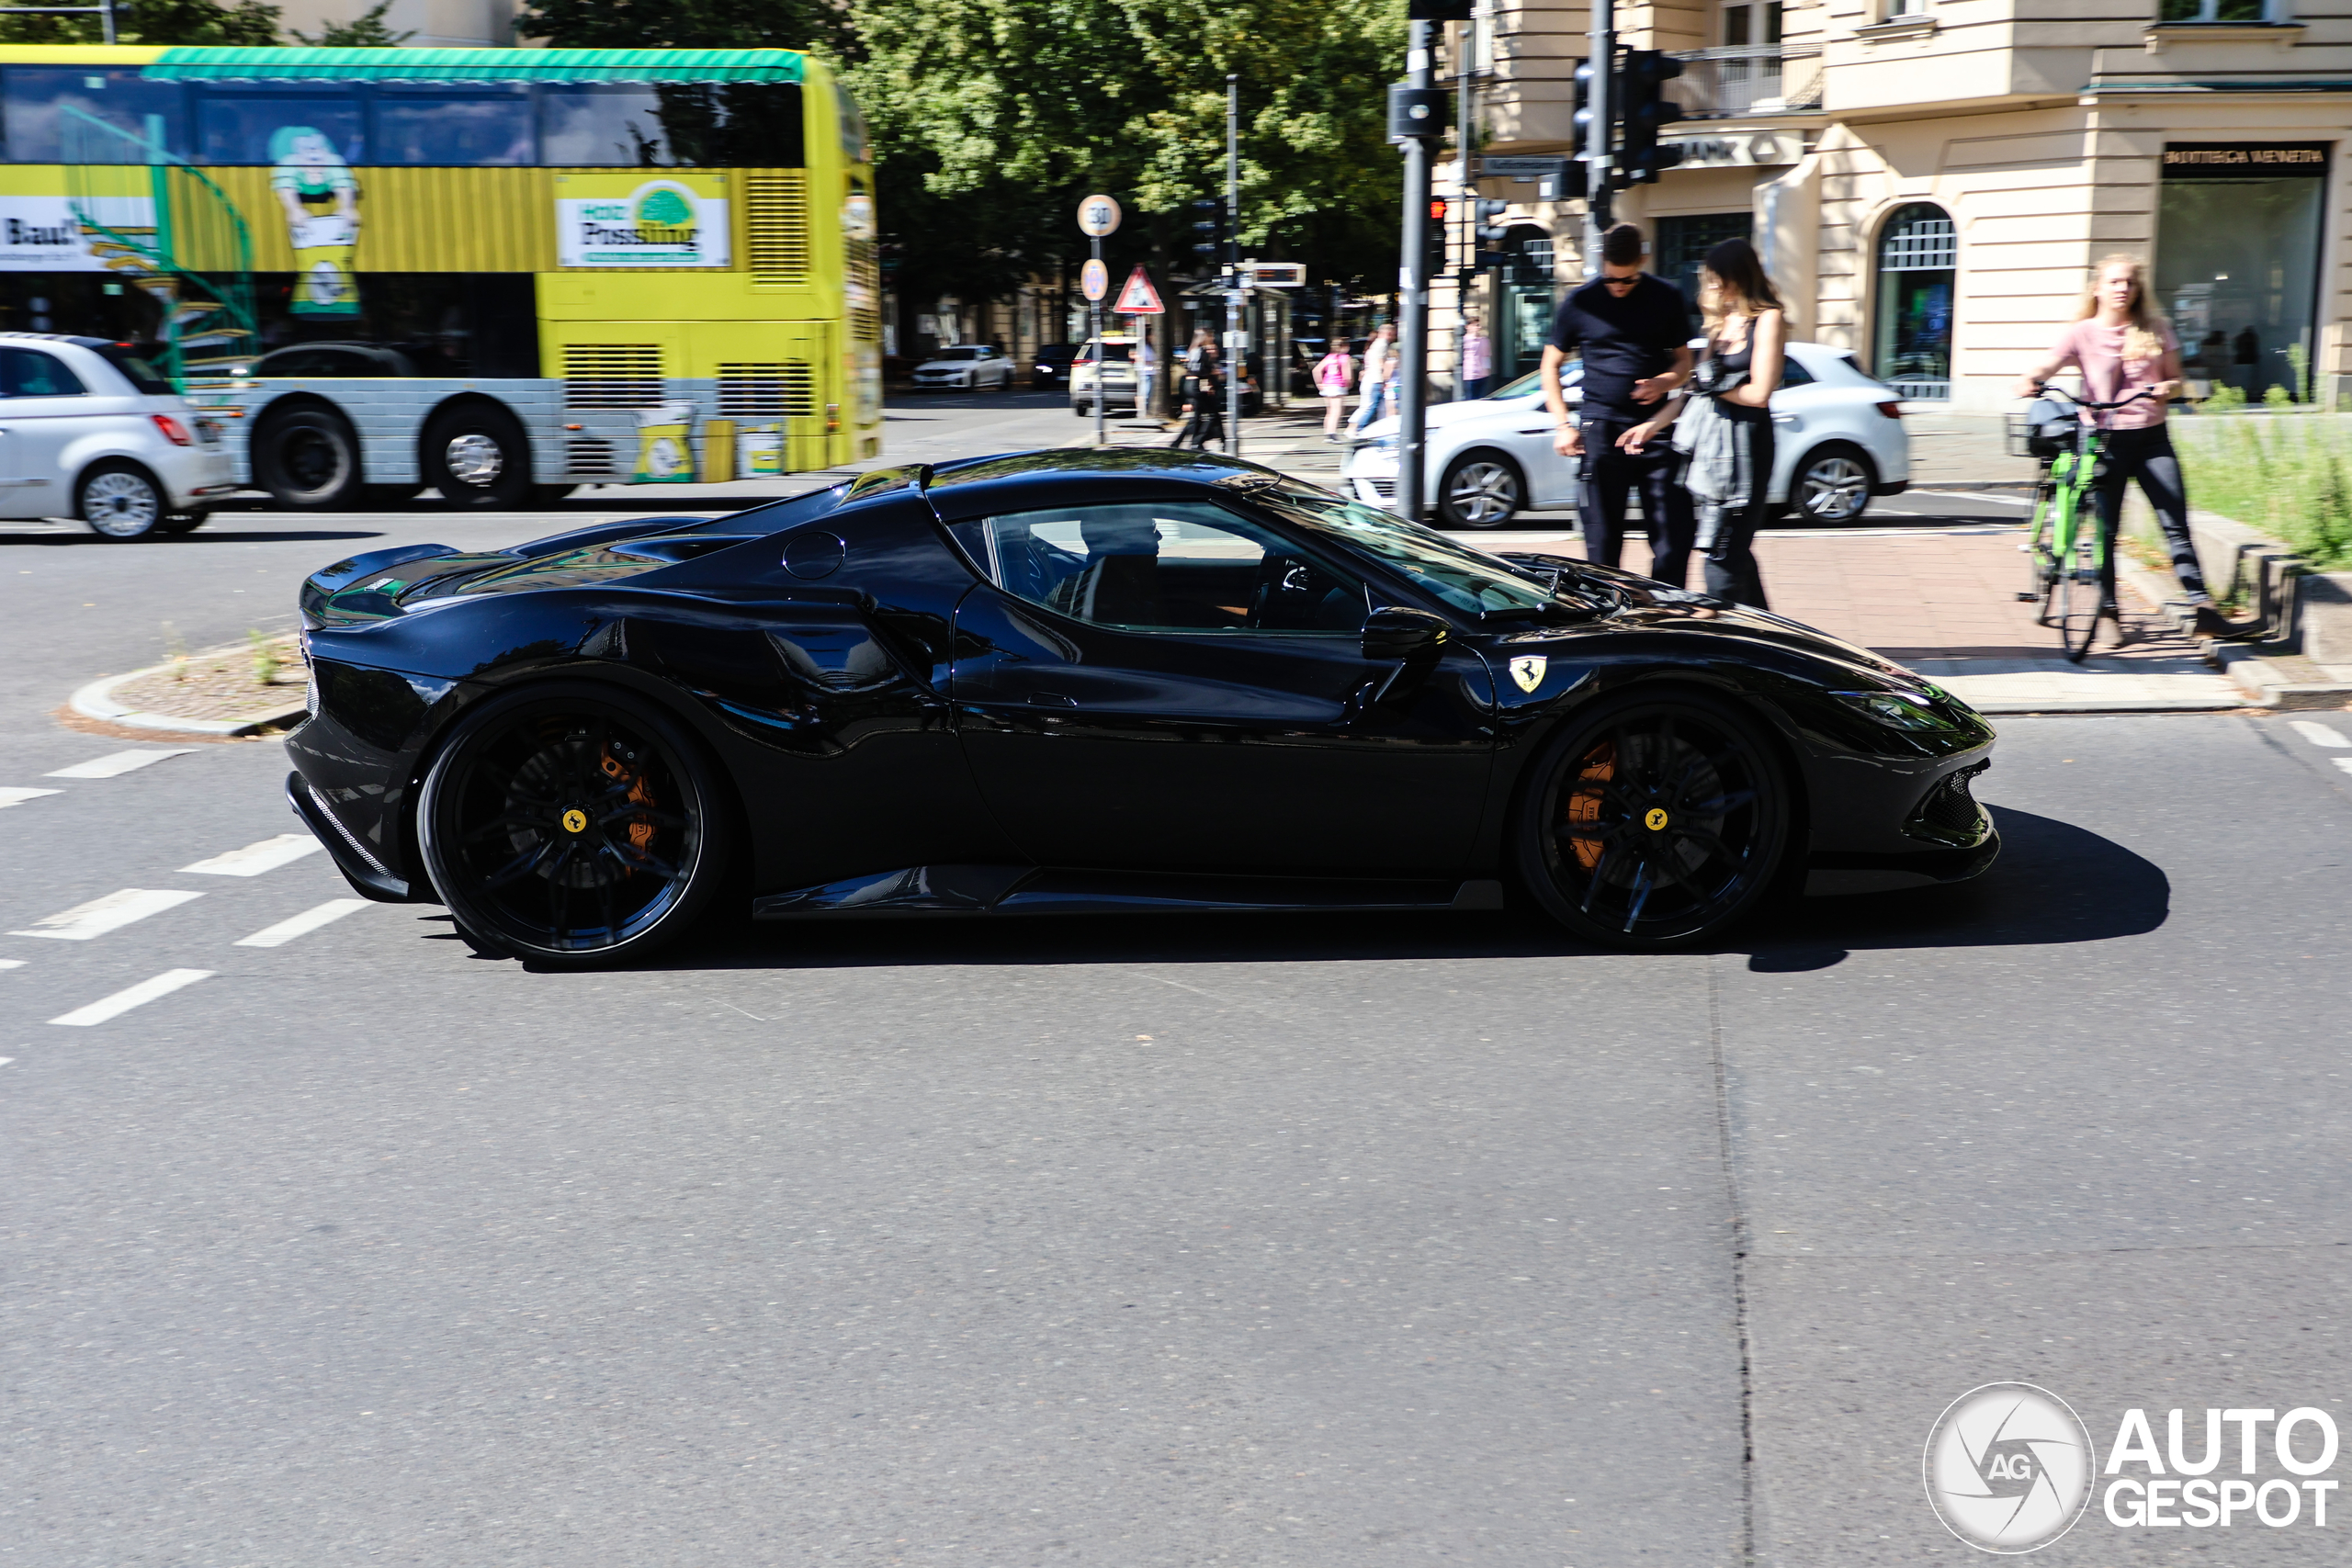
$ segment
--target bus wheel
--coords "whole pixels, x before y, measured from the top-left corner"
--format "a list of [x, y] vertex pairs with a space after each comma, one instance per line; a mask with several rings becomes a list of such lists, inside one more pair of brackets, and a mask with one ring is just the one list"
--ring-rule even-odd
[[357, 438], [350, 424], [330, 408], [298, 408], [267, 420], [256, 434], [252, 445], [254, 476], [280, 506], [303, 510], [345, 509], [356, 505], [363, 489]]
[[426, 428], [421, 453], [425, 478], [453, 507], [517, 510], [529, 504], [534, 489], [528, 442], [519, 423], [503, 408], [476, 404], [452, 409], [435, 417]]

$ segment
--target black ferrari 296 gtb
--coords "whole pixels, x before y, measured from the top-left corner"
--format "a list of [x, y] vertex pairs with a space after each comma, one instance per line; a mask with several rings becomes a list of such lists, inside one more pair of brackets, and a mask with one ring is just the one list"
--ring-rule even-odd
[[1991, 863], [1999, 840], [1969, 788], [1996, 737], [1970, 707], [1896, 664], [1785, 619], [1564, 558], [1490, 554], [1263, 468], [1205, 455], [1068, 449], [896, 468], [725, 517], [605, 523], [492, 554], [423, 546], [357, 556], [310, 577], [301, 593], [312, 716], [291, 734], [290, 800], [358, 890], [376, 899], [443, 903], [475, 943], [550, 965], [617, 962], [674, 938], [720, 897], [765, 919], [1110, 911], [1498, 908], [1514, 889], [1586, 939], [1636, 948], [1707, 940], [1775, 894], [1866, 890], [1967, 879]]

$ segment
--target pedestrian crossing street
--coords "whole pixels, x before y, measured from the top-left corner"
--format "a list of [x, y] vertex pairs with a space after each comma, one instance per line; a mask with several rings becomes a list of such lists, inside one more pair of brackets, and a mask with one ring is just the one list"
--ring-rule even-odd
[[[28, 921], [0, 937], [11, 948], [19, 940], [40, 942], [101, 942], [143, 922], [209, 897], [202, 887], [124, 887]], [[178, 867], [177, 876], [258, 879], [308, 859], [324, 848], [313, 835], [303, 830], [280, 833], [238, 847], [223, 849]], [[51, 1026], [94, 1028], [215, 977], [219, 970], [176, 965], [83, 1003], [46, 1021]], [[281, 948], [370, 907], [370, 900], [339, 897], [288, 912], [227, 942], [228, 946], [256, 949]], [[146, 747], [114, 752], [47, 773], [42, 777], [95, 787], [197, 750], [192, 748]], [[30, 808], [34, 820], [11, 818], [8, 827], [20, 832], [39, 832], [38, 813], [45, 803], [54, 807], [69, 789], [0, 784], [0, 809]], [[0, 958], [0, 971], [38, 970], [41, 961], [28, 947]]]

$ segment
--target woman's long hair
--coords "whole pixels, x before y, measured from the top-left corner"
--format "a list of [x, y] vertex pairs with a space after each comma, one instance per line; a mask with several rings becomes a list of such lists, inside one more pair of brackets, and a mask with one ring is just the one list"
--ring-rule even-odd
[[1712, 246], [1702, 261], [1701, 307], [1711, 333], [1732, 315], [1752, 318], [1765, 310], [1783, 309], [1781, 302], [1753, 245], [1746, 239], [1729, 239]]
[[2075, 319], [2078, 321], [2097, 317], [2102, 306], [2098, 288], [2107, 270], [2119, 265], [2129, 269], [2132, 288], [2122, 354], [2127, 360], [2146, 361], [2157, 358], [2164, 353], [2164, 339], [2159, 328], [2163, 320], [2150, 307], [2145, 265], [2141, 258], [2127, 253], [2115, 253], [2099, 259], [2091, 271]]

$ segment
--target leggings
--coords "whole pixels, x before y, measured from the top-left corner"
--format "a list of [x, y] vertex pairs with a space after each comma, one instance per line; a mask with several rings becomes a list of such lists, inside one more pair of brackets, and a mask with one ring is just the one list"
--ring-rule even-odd
[[2192, 602], [2210, 599], [2188, 523], [2184, 483], [2180, 467], [2165, 425], [2107, 432], [2103, 468], [2097, 480], [2095, 499], [2106, 548], [2101, 594], [2109, 602], [2115, 598], [2115, 550], [2123, 495], [2128, 482], [2135, 478], [2157, 515], [2183, 592]]

